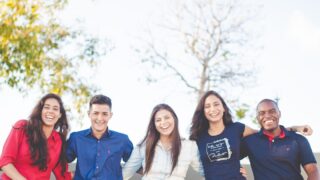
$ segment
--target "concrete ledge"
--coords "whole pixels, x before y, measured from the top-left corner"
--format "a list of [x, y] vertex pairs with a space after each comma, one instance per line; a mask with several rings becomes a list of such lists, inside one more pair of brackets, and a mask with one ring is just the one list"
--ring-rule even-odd
[[[188, 169], [186, 180], [199, 180], [203, 179], [200, 175], [191, 168]], [[248, 175], [247, 180], [254, 180], [250, 165], [248, 164], [243, 164], [243, 166], [247, 171]], [[317, 166], [320, 171], [320, 153], [315, 153], [315, 155], [317, 162]], [[141, 175], [137, 174], [135, 176], [130, 179], [131, 180], [141, 180]], [[75, 170], [75, 165], [76, 164], [72, 163], [70, 164], [69, 165], [69, 169], [73, 171]], [[308, 179], [306, 177], [306, 174], [303, 169], [301, 169], [304, 179]], [[55, 180], [54, 175], [52, 175], [50, 179], [53, 180]], [[0, 176], [2, 173], [2, 171], [0, 171]]]

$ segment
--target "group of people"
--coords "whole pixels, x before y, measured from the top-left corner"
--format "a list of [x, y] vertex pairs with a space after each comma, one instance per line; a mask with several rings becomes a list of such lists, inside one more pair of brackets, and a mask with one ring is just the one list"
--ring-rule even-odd
[[[91, 127], [81, 131], [71, 133], [67, 140], [69, 128], [65, 109], [61, 99], [58, 95], [50, 93], [41, 98], [33, 110], [28, 120], [20, 120], [15, 123], [4, 145], [0, 161], [0, 167], [3, 173], [0, 179], [30, 180], [37, 179], [49, 179], [52, 172], [58, 180], [63, 179], [85, 180], [90, 179], [106, 179], [114, 180], [129, 179], [136, 173], [140, 173], [145, 180], [174, 180], [185, 179], [190, 166], [207, 180], [222, 179], [246, 179], [246, 171], [241, 166], [240, 159], [248, 155], [255, 179], [262, 180], [302, 179], [300, 165], [302, 165], [309, 179], [316, 180], [320, 179], [314, 155], [306, 138], [296, 132], [304, 134], [312, 134], [312, 129], [307, 126], [297, 126], [285, 128], [278, 123], [281, 115], [277, 102], [270, 99], [265, 99], [259, 102], [256, 109], [257, 113], [256, 117], [261, 127], [260, 131], [251, 128], [239, 122], [234, 122], [229, 108], [223, 98], [216, 91], [208, 91], [201, 98], [192, 117], [189, 140], [181, 137], [179, 132], [178, 117], [174, 110], [167, 104], [158, 104], [153, 108], [146, 133], [141, 142], [134, 147], [128, 136], [110, 129], [108, 123], [112, 116], [112, 103], [110, 98], [104, 95], [96, 95], [90, 100], [88, 115], [91, 121]], [[75, 172], [70, 172], [67, 164], [77, 159]]]

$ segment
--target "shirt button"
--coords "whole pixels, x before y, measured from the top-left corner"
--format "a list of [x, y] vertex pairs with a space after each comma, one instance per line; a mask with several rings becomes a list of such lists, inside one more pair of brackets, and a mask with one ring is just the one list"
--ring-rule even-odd
[[100, 166], [96, 166], [96, 169], [100, 168], [98, 167]]
[[97, 156], [100, 156], [100, 153], [98, 153]]
[[100, 143], [100, 140], [96, 141], [99, 143]]

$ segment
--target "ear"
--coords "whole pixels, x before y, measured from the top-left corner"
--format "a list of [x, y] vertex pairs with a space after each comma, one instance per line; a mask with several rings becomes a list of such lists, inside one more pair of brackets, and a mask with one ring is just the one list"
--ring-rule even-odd
[[281, 116], [281, 111], [279, 109], [279, 119]]

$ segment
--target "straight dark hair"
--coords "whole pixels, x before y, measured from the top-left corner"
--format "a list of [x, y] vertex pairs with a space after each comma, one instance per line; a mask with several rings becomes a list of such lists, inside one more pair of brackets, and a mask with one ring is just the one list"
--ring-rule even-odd
[[171, 159], [172, 163], [171, 172], [172, 173], [174, 169], [177, 164], [181, 148], [181, 139], [178, 127], [178, 118], [176, 114], [172, 108], [169, 105], [165, 104], [159, 104], [154, 107], [152, 112], [147, 130], [147, 132], [144, 138], [140, 144], [139, 143], [140, 148], [145, 142], [146, 148], [146, 154], [145, 161], [146, 163], [145, 168], [143, 174], [147, 174], [150, 170], [152, 166], [155, 150], [155, 148], [160, 138], [160, 134], [157, 130], [155, 124], [155, 116], [158, 111], [162, 110], [166, 110], [170, 112], [174, 119], [174, 123], [175, 123], [173, 131], [171, 135], [172, 136], [171, 149]]
[[28, 142], [31, 154], [32, 164], [38, 166], [41, 171], [47, 170], [48, 154], [47, 138], [46, 138], [44, 133], [42, 129], [43, 123], [41, 115], [46, 100], [52, 98], [57, 100], [60, 106], [60, 110], [61, 116], [58, 120], [54, 126], [54, 129], [58, 131], [59, 134], [62, 141], [62, 146], [60, 155], [58, 163], [61, 163], [62, 167], [62, 171], [61, 172], [63, 176], [66, 171], [67, 162], [66, 153], [66, 138], [69, 128], [65, 109], [63, 103], [61, 99], [57, 94], [49, 93], [42, 97], [33, 109], [28, 121], [27, 126], [25, 130], [28, 137]]
[[212, 90], [208, 91], [201, 97], [201, 98], [199, 102], [193, 115], [192, 120], [190, 131], [190, 135], [189, 139], [193, 140], [197, 140], [200, 134], [203, 132], [207, 131], [209, 127], [209, 123], [204, 113], [205, 101], [207, 98], [208, 97], [212, 95], [218, 98], [221, 102], [225, 111], [223, 114], [223, 122], [225, 126], [229, 125], [229, 124], [233, 123], [232, 116], [230, 112], [230, 110], [223, 98], [216, 92]]

